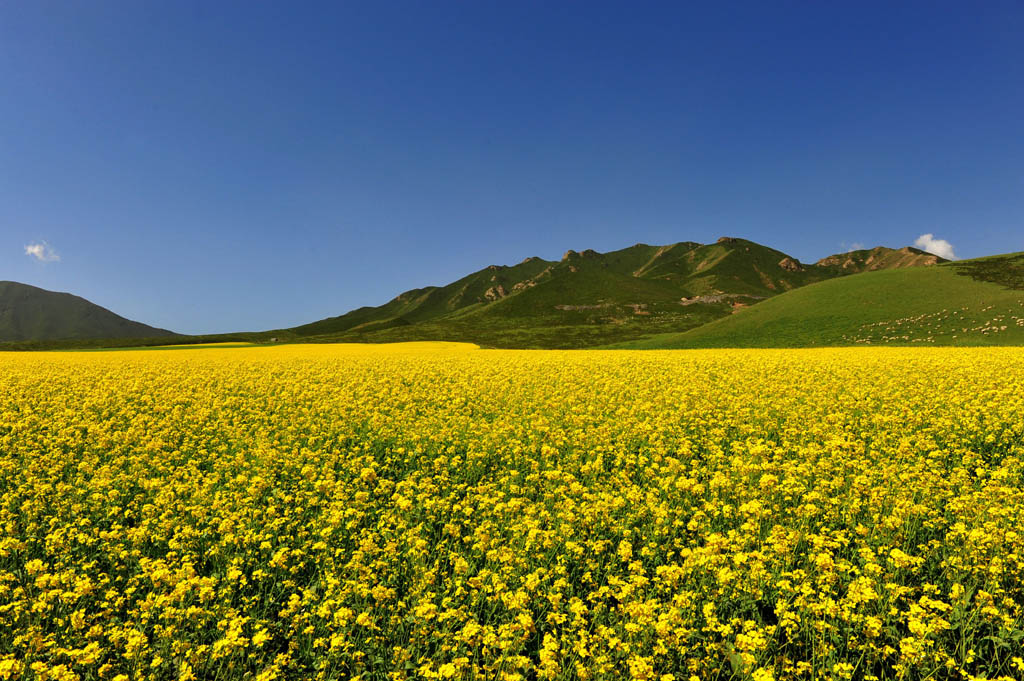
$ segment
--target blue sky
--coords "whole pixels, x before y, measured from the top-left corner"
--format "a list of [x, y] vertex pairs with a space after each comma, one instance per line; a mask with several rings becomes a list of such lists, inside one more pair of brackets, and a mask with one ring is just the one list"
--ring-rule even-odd
[[188, 333], [278, 328], [381, 303], [407, 288], [446, 283], [489, 264], [510, 264], [532, 255], [557, 259], [567, 248], [609, 250], [639, 242], [712, 241], [722, 235], [747, 237], [808, 261], [861, 244], [903, 246], [928, 233], [951, 243], [960, 258], [1024, 249], [1024, 4], [1017, 2], [682, 3], [524, 2], [49, 2], [0, 4], [0, 278], [74, 292], [130, 318]]

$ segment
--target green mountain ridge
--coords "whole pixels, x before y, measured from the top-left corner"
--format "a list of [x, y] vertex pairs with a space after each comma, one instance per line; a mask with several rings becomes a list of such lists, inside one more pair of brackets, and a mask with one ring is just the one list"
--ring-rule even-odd
[[877, 247], [870, 249], [862, 249], [834, 255], [822, 259], [815, 263], [817, 267], [828, 268], [835, 272], [857, 273], [887, 269], [897, 269], [914, 266], [939, 264], [947, 261], [940, 257], [912, 247], [906, 247], [898, 249], [892, 249], [884, 247]]
[[685, 241], [661, 246], [638, 244], [608, 253], [569, 250], [558, 262], [532, 257], [512, 266], [492, 265], [444, 286], [433, 286], [407, 291], [378, 307], [363, 307], [341, 315], [281, 331], [300, 339], [316, 341], [389, 342], [407, 340], [461, 340], [499, 347], [584, 347], [694, 328], [730, 314], [735, 309], [814, 283], [876, 269], [922, 266], [944, 262], [940, 257], [912, 248], [893, 249], [881, 247], [830, 256], [814, 264], [805, 264], [782, 252], [745, 239], [724, 236], [711, 245]]
[[55, 292], [12, 281], [0, 281], [0, 342], [71, 340], [119, 338], [167, 338], [179, 336], [173, 332], [126, 319], [94, 303], [69, 293]]

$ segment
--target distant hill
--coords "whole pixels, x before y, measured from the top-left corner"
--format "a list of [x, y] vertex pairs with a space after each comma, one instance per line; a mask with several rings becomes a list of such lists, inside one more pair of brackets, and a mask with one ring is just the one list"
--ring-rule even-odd
[[176, 337], [175, 333], [126, 319], [85, 299], [68, 293], [54, 292], [12, 281], [0, 281], [0, 342], [27, 341], [45, 341], [69, 339]]
[[688, 332], [660, 335], [627, 344], [623, 347], [647, 348], [748, 347], [797, 347], [849, 345], [1024, 345], [1024, 252], [917, 268], [876, 271], [825, 281], [794, 290]]
[[804, 264], [780, 251], [744, 239], [724, 237], [712, 244], [683, 242], [662, 246], [640, 244], [607, 253], [569, 250], [558, 262], [531, 257], [513, 266], [492, 265], [446, 285], [410, 290], [379, 307], [362, 307], [351, 312], [282, 331], [285, 336], [309, 340], [375, 342], [439, 339], [468, 341], [501, 347], [584, 347], [694, 328], [766, 299], [814, 283], [876, 269], [916, 267], [944, 262], [941, 258], [912, 248], [892, 249], [883, 247], [831, 256], [815, 264]]
[[946, 261], [942, 258], [913, 247], [905, 247], [898, 249], [894, 249], [883, 247], [878, 247], [867, 250], [858, 250], [830, 256], [817, 261], [816, 266], [822, 268], [828, 268], [840, 273], [857, 273], [861, 272], [939, 264]]

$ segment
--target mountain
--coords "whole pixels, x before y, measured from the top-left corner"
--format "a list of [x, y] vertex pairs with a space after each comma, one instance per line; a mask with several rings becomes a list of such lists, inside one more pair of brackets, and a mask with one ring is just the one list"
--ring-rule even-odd
[[824, 281], [788, 292], [688, 332], [659, 335], [621, 346], [639, 348], [758, 347], [800, 347], [846, 345], [1024, 345], [1024, 252], [915, 268], [874, 271]]
[[867, 250], [857, 250], [824, 258], [815, 263], [817, 267], [829, 268], [836, 272], [849, 273], [856, 273], [886, 269], [894, 269], [926, 265], [935, 265], [946, 261], [940, 257], [913, 247], [905, 247], [898, 249], [892, 249], [884, 247], [878, 247]]
[[558, 262], [531, 257], [513, 266], [492, 265], [444, 286], [434, 286], [408, 291], [377, 307], [367, 307], [283, 331], [286, 336], [318, 341], [378, 342], [439, 339], [468, 341], [501, 347], [584, 347], [694, 328], [771, 297], [818, 282], [874, 269], [911, 267], [945, 262], [939, 257], [914, 249], [879, 248], [830, 256], [814, 264], [804, 264], [782, 252], [744, 239], [723, 237], [713, 244], [683, 242], [662, 246], [639, 244], [607, 253], [569, 250]]
[[28, 285], [10, 281], [0, 281], [0, 342], [103, 338], [175, 337], [175, 333], [126, 319], [85, 299], [68, 293], [54, 292]]

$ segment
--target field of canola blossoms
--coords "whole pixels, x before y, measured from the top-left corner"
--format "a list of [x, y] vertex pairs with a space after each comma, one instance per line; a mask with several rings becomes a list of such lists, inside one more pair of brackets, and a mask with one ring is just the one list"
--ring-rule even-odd
[[0, 355], [0, 679], [648, 679], [937, 679], [1024, 678], [1024, 349], [857, 349], [639, 352], [484, 351], [458, 345], [414, 344], [390, 347], [328, 346]]

